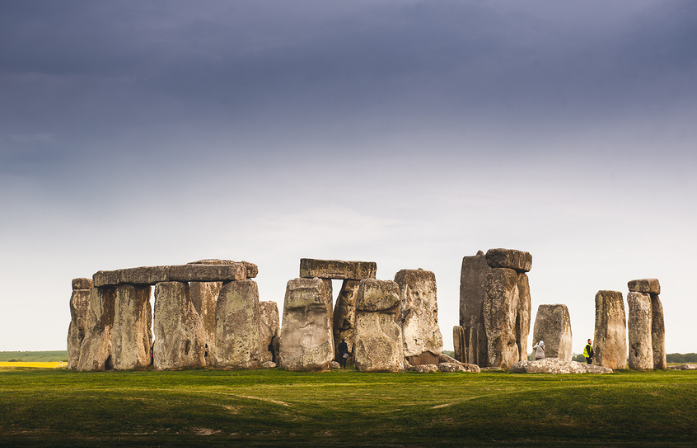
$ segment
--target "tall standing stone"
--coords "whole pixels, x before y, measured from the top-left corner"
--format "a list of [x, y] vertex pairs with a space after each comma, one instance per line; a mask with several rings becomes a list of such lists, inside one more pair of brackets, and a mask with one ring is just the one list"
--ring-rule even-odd
[[484, 367], [488, 365], [487, 342], [483, 314], [483, 305], [485, 298], [485, 290], [486, 278], [492, 268], [488, 265], [484, 252], [480, 251], [474, 256], [467, 256], [462, 259], [460, 289], [460, 326], [464, 328], [466, 350], [469, 356], [469, 362]]
[[454, 355], [456, 360], [464, 363], [468, 363], [466, 339], [465, 334], [465, 329], [461, 326], [453, 326], [453, 333]]
[[595, 295], [595, 328], [593, 341], [595, 356], [594, 364], [610, 368], [614, 370], [625, 369], [627, 364], [626, 318], [622, 293], [617, 291], [601, 290]]
[[68, 353], [68, 368], [72, 370], [76, 370], [79, 362], [80, 350], [81, 346], [86, 334], [89, 316], [89, 306], [92, 283], [92, 279], [82, 278], [72, 280], [72, 293], [70, 301], [71, 322], [69, 326], [67, 343]]
[[534, 326], [533, 337], [533, 342], [536, 343], [542, 340], [545, 344], [545, 358], [557, 358], [564, 361], [571, 361], [573, 348], [572, 343], [572, 335], [569, 311], [567, 306], [562, 304], [554, 304], [550, 305], [539, 305]]
[[222, 367], [247, 368], [258, 366], [260, 342], [259, 335], [259, 296], [258, 287], [255, 281], [247, 279], [248, 280], [226, 282], [220, 291], [216, 311], [216, 328], [215, 361], [217, 366]]
[[[518, 299], [518, 305], [516, 327], [516, 338], [519, 354], [519, 361], [523, 361], [527, 360], [528, 337], [530, 332], [531, 314], [531, 298], [529, 282], [527, 274], [523, 272], [518, 272], [517, 277]], [[525, 266], [528, 266], [527, 261]]]
[[627, 297], [628, 309], [629, 313], [628, 320], [629, 356], [629, 368], [633, 370], [650, 370], [654, 369], [653, 360], [652, 323], [651, 296], [649, 294], [638, 292], [629, 292]]
[[206, 335], [202, 320], [196, 310], [191, 297], [189, 284], [182, 282], [160, 282], [155, 286], [155, 307], [154, 318], [155, 342], [153, 347], [154, 367], [159, 370], [164, 369], [174, 369], [186, 367], [199, 367], [205, 365], [205, 347]]
[[259, 328], [260, 352], [259, 361], [262, 363], [268, 361], [272, 361], [276, 362], [273, 349], [273, 339], [280, 336], [279, 310], [276, 302], [272, 301], [259, 302]]
[[488, 366], [508, 368], [520, 360], [519, 342], [516, 334], [520, 332], [518, 281], [518, 274], [514, 269], [500, 268], [495, 268], [487, 275], [486, 288], [486, 297], [483, 311], [488, 344]]
[[384, 281], [372, 279], [367, 279], [360, 282], [356, 306], [355, 329], [355, 361], [356, 369], [362, 371], [387, 371], [396, 372], [404, 369], [404, 357], [401, 326], [398, 321], [400, 314], [401, 303], [399, 286], [393, 281]]
[[283, 322], [281, 333], [279, 352], [279, 366], [291, 370], [326, 370], [334, 357], [334, 346], [332, 326], [332, 289], [331, 280], [316, 278], [300, 278], [288, 281], [284, 302]]
[[435, 274], [430, 271], [420, 269], [416, 270], [402, 270], [396, 273], [395, 282], [400, 286], [402, 332], [404, 341], [404, 355], [412, 365], [429, 364], [438, 364], [438, 356], [442, 353], [443, 341], [438, 321], [437, 291]]
[[152, 337], [151, 330], [151, 314], [150, 301], [151, 289], [150, 285], [119, 284], [116, 288], [116, 297], [114, 311], [114, 323], [112, 333], [112, 344], [114, 369], [121, 370], [144, 368], [150, 365]]
[[112, 345], [111, 337], [114, 320], [114, 310], [116, 295], [116, 288], [112, 285], [102, 287], [93, 287], [90, 291], [89, 315], [85, 337], [81, 345], [77, 370], [84, 371], [100, 371], [113, 368]]
[[215, 320], [218, 296], [223, 284], [222, 282], [189, 282], [189, 289], [191, 301], [202, 322], [205, 334], [205, 340], [204, 347], [208, 353], [206, 360], [206, 365], [214, 365], [215, 333], [216, 325]]
[[665, 325], [662, 304], [659, 298], [658, 294], [651, 294], [652, 310], [652, 347], [653, 353], [654, 369], [659, 369], [663, 370], [667, 369], [667, 362], [665, 344]]
[[[354, 351], [354, 342], [356, 303], [360, 281], [358, 280], [344, 280], [340, 291], [337, 298], [333, 313], [333, 327], [335, 350], [338, 350], [339, 343], [344, 339], [347, 344], [351, 354], [347, 362], [354, 362], [351, 358]], [[334, 354], [338, 358], [339, 354], [338, 351]]]

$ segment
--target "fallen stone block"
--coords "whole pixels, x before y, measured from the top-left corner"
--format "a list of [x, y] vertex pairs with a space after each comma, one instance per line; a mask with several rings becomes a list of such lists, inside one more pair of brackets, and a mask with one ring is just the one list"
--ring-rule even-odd
[[404, 355], [414, 365], [419, 364], [418, 357], [427, 352], [437, 357], [442, 352], [443, 342], [438, 322], [438, 312], [436, 278], [433, 272], [421, 269], [415, 270], [404, 269], [396, 273], [395, 282], [399, 285], [401, 302], [401, 321], [404, 344]]
[[80, 353], [77, 370], [82, 371], [101, 371], [113, 368], [112, 347], [111, 337], [114, 320], [114, 310], [116, 294], [116, 288], [112, 286], [105, 287], [93, 287], [90, 291], [89, 315], [85, 337], [80, 347]]
[[531, 254], [527, 252], [517, 250], [498, 248], [494, 249], [489, 249], [486, 254], [486, 258], [488, 265], [492, 268], [502, 268], [513, 269], [520, 272], [527, 272], [531, 270], [532, 258]]
[[151, 322], [152, 311], [150, 303], [151, 289], [150, 285], [121, 284], [116, 287], [116, 295], [114, 307], [114, 322], [112, 332], [113, 367], [117, 370], [126, 370], [149, 367], [151, 359], [151, 349], [152, 345]]
[[335, 355], [332, 326], [332, 289], [331, 280], [316, 278], [300, 278], [288, 281], [284, 302], [283, 324], [281, 330], [279, 357], [279, 366], [289, 370], [326, 370]]
[[628, 288], [630, 292], [635, 292], [653, 294], [660, 294], [660, 284], [658, 279], [640, 279], [636, 280], [628, 281]]
[[521, 361], [511, 366], [510, 373], [539, 373], [562, 374], [568, 374], [589, 373], [596, 374], [613, 373], [612, 369], [605, 367], [572, 361], [564, 361], [558, 358], [547, 358], [534, 361]]
[[216, 365], [220, 367], [245, 368], [252, 368], [260, 365], [259, 358], [260, 341], [259, 332], [259, 296], [258, 287], [255, 281], [248, 279], [238, 281], [232, 281], [224, 284], [219, 294], [216, 312], [216, 339], [214, 356]]
[[233, 281], [241, 281], [247, 279], [247, 269], [245, 265], [241, 263], [225, 264], [215, 265], [197, 264], [170, 266], [170, 281], [189, 282], [215, 282], [220, 281], [224, 282]]
[[300, 260], [300, 277], [305, 278], [342, 279], [359, 280], [369, 278], [375, 278], [376, 274], [376, 262], [329, 260], [324, 260], [304, 258]]
[[595, 354], [594, 364], [615, 370], [627, 368], [626, 318], [622, 293], [617, 291], [601, 290], [595, 295], [595, 328], [593, 342], [593, 346]]
[[676, 370], [697, 370], [697, 364], [683, 364], [681, 365], [676, 365], [668, 366], [667, 369]]
[[562, 304], [552, 304], [550, 305], [540, 305], [537, 312], [533, 334], [533, 341], [536, 343], [542, 340], [545, 344], [545, 358], [558, 358], [564, 361], [571, 361], [573, 348], [572, 343], [572, 335], [569, 312], [567, 306]]
[[271, 361], [266, 361], [261, 364], [261, 367], [264, 368], [268, 369], [269, 368], [275, 368], [277, 364]]
[[329, 369], [334, 370], [342, 369], [341, 368], [341, 366], [339, 362], [335, 361], [331, 361], [329, 364]]
[[432, 373], [439, 372], [440, 370], [438, 365], [434, 364], [420, 364], [422, 365], [418, 365], [411, 367], [410, 371], [411, 371], [419, 373]]
[[629, 355], [628, 364], [630, 369], [635, 370], [653, 370], [652, 329], [652, 321], [651, 298], [649, 294], [634, 292], [630, 292], [627, 297], [628, 309], [628, 323]]

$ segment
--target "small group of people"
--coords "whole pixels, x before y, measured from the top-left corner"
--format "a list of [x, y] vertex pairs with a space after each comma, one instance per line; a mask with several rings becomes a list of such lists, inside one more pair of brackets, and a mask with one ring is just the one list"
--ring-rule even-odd
[[[533, 347], [534, 351], [534, 360], [545, 359], [545, 346], [543, 341], [541, 340]], [[592, 340], [588, 339], [586, 346], [584, 348], [583, 354], [586, 359], [587, 364], [591, 364], [595, 354], [592, 345]]]

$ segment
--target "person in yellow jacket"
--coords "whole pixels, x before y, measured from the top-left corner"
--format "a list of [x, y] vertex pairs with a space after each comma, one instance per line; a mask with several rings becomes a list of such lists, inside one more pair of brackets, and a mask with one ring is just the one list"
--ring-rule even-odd
[[588, 342], [584, 348], [583, 354], [586, 359], [587, 363], [587, 364], [591, 364], [595, 354], [592, 345], [592, 340], [588, 338]]

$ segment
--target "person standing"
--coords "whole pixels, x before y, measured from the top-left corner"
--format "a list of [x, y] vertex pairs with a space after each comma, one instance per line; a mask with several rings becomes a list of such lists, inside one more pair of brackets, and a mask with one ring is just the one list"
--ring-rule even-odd
[[583, 354], [586, 359], [587, 364], [591, 364], [595, 354], [592, 345], [592, 340], [588, 338], [588, 341], [585, 347], [584, 346], [584, 350]]
[[341, 366], [341, 368], [345, 368], [346, 366], [348, 356], [349, 358], [349, 353], [348, 346], [344, 339], [343, 338], [341, 342], [338, 346], [339, 358], [339, 362]]
[[543, 341], [539, 341], [539, 343], [532, 348], [535, 350], [534, 360], [544, 359], [545, 357], [545, 346]]

